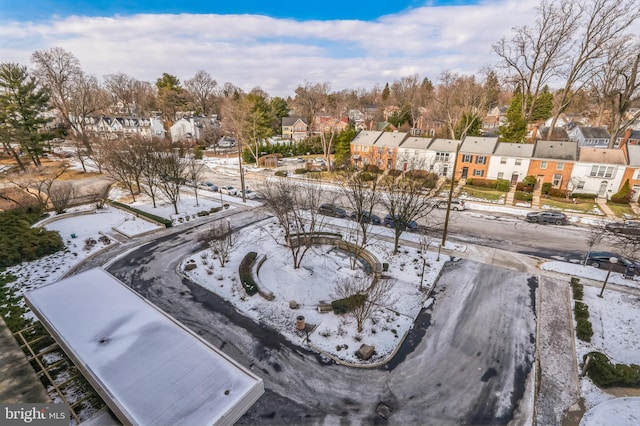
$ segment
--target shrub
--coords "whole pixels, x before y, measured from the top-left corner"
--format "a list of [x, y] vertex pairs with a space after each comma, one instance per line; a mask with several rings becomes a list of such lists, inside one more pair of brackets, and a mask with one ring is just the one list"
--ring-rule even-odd
[[366, 182], [373, 181], [378, 177], [374, 174], [370, 172], [361, 172], [360, 175], [361, 179]]
[[473, 185], [473, 178], [467, 178], [465, 184], [468, 185]]
[[510, 187], [510, 181], [505, 179], [498, 179], [495, 186], [498, 191], [504, 192], [508, 192]]
[[276, 176], [283, 177], [287, 177], [288, 175], [287, 171], [283, 170], [279, 170], [274, 173]]
[[532, 193], [528, 192], [520, 191], [516, 191], [514, 195], [514, 199], [520, 201], [531, 201], [533, 197]]
[[627, 179], [623, 185], [617, 193], [611, 196], [610, 201], [614, 203], [621, 204], [629, 204], [631, 200], [633, 193], [629, 186], [629, 180]]
[[548, 195], [552, 197], [561, 198], [566, 198], [567, 194], [567, 191], [556, 188], [550, 188], [548, 192]]
[[541, 193], [545, 195], [548, 194], [552, 186], [552, 183], [548, 182], [544, 183], [543, 182], [541, 189]]
[[588, 319], [589, 317], [588, 306], [582, 302], [576, 301], [574, 307], [574, 314], [577, 324], [576, 328], [576, 332], [577, 338], [581, 340], [586, 342], [590, 342], [593, 332], [592, 325]]
[[588, 305], [582, 302], [578, 301], [576, 301], [574, 311], [576, 320], [581, 319], [588, 319], [589, 317]]
[[108, 202], [113, 205], [130, 211], [140, 216], [146, 217], [152, 220], [162, 224], [167, 228], [172, 227], [172, 222], [169, 220], [159, 216], [154, 215], [150, 213], [137, 209], [126, 204], [121, 203], [114, 201], [109, 200]]
[[403, 172], [400, 170], [395, 169], [391, 169], [388, 171], [389, 175], [390, 175], [394, 177], [398, 177], [398, 176], [402, 175]]
[[373, 173], [377, 174], [381, 172], [380, 168], [377, 165], [373, 164], [367, 164], [363, 166], [363, 171], [366, 172]]
[[199, 217], [208, 216], [210, 214], [209, 211], [204, 210], [202, 211], [197, 212], [197, 214]]
[[488, 188], [495, 188], [497, 184], [496, 180], [485, 179], [469, 178], [467, 180], [467, 184], [472, 186]]
[[40, 227], [32, 228], [32, 224], [36, 223], [42, 216], [41, 210], [37, 209], [31, 210], [17, 210], [0, 213], [0, 248], [0, 267], [7, 267], [19, 264], [24, 261], [32, 261], [47, 255], [52, 254], [64, 248], [64, 243], [61, 237], [57, 231], [49, 231]]
[[[572, 199], [573, 198], [582, 199], [587, 199], [594, 200], [596, 197], [597, 199], [597, 194], [591, 193], [575, 193], [575, 192], [571, 194]], [[562, 191], [565, 193], [566, 195], [566, 191]]]
[[367, 299], [367, 294], [356, 294], [345, 298], [336, 300], [331, 302], [331, 306], [336, 314], [343, 314], [363, 305]]
[[640, 366], [635, 364], [626, 365], [624, 364], [612, 364], [606, 355], [598, 352], [592, 352], [584, 355], [583, 364], [589, 356], [590, 360], [586, 368], [586, 374], [597, 386], [606, 388], [609, 387], [631, 387], [636, 388], [640, 387]]
[[258, 292], [258, 285], [254, 280], [252, 274], [252, 268], [253, 264], [257, 257], [257, 252], [248, 252], [244, 257], [241, 262], [239, 267], [239, 271], [240, 281], [248, 295], [252, 296]]
[[533, 192], [533, 187], [527, 186], [522, 182], [518, 182], [516, 185], [516, 191], [524, 192], [528, 192], [529, 193]]
[[536, 176], [530, 175], [528, 176], [527, 176], [523, 179], [522, 183], [525, 187], [529, 187], [533, 188], [537, 182]]
[[571, 286], [574, 300], [582, 300], [583, 294], [583, 285], [579, 283], [580, 279], [572, 276], [571, 281]]
[[294, 174], [305, 174], [309, 172], [310, 171], [305, 168], [298, 168], [294, 170]]

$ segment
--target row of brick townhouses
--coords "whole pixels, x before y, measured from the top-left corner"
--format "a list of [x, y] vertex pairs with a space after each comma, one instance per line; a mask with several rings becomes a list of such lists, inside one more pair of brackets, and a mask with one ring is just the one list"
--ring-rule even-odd
[[452, 179], [455, 162], [455, 179], [477, 178], [482, 179], [507, 179], [513, 184], [520, 182], [527, 176], [536, 176], [538, 185], [551, 182], [552, 187], [573, 192], [597, 194], [599, 198], [607, 198], [616, 193], [627, 180], [634, 191], [636, 200], [640, 191], [640, 145], [623, 144], [614, 149], [581, 146], [575, 141], [562, 141], [540, 140], [530, 144], [499, 142], [498, 137], [466, 137], [462, 140], [415, 137], [408, 133], [394, 132], [360, 131], [351, 142], [351, 159], [356, 168], [370, 163], [382, 169], [411, 170], [426, 170]]

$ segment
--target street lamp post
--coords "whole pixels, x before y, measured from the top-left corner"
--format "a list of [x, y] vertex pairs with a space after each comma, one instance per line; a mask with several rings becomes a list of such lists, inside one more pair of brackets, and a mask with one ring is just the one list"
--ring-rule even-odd
[[608, 280], [614, 264], [618, 263], [618, 259], [615, 257], [611, 257], [609, 260], [610, 265], [606, 276], [600, 293], [598, 296], [602, 298], [603, 297], [603, 293], [607, 284]]

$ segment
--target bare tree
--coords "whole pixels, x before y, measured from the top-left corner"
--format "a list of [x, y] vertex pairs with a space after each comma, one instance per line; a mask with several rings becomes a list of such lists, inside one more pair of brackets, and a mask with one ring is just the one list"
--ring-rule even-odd
[[64, 182], [60, 182], [52, 186], [49, 190], [48, 196], [55, 212], [58, 214], [64, 213], [68, 207], [69, 207], [76, 196], [76, 192], [75, 188], [71, 182], [66, 181]]
[[204, 175], [204, 165], [201, 160], [196, 159], [194, 150], [191, 150], [186, 160], [187, 164], [186, 172], [187, 180], [187, 184], [193, 189], [197, 206], [199, 205], [198, 194], [198, 186], [202, 180]]
[[583, 262], [583, 265], [586, 265], [590, 254], [594, 246], [598, 245], [604, 238], [608, 236], [608, 232], [602, 223], [601, 224], [597, 224], [589, 228], [586, 235], [587, 246], [588, 248], [587, 253]]
[[423, 183], [419, 181], [408, 179], [404, 175], [397, 178], [388, 177], [384, 185], [385, 194], [380, 198], [380, 202], [387, 210], [392, 219], [395, 233], [394, 236], [394, 254], [398, 254], [399, 242], [400, 236], [411, 226], [414, 221], [426, 217], [427, 213], [433, 210], [433, 206], [429, 201], [429, 194], [423, 191]]
[[561, 113], [563, 113], [570, 104], [573, 98], [593, 77], [597, 70], [596, 64], [606, 53], [612, 43], [616, 43], [626, 36], [624, 32], [640, 15], [640, 9], [636, 4], [636, 0], [621, 0], [617, 1], [603, 0], [584, 0], [579, 2], [580, 10], [578, 17], [579, 21], [579, 32], [571, 51], [571, 56], [563, 61], [560, 75], [564, 80], [564, 85], [555, 100], [554, 113], [548, 134], [553, 134], [553, 130]]
[[100, 161], [104, 173], [128, 191], [134, 202], [141, 189], [140, 184], [140, 177], [144, 169], [142, 167], [143, 163], [140, 159], [139, 154], [140, 150], [139, 147], [145, 145], [136, 145], [136, 149], [131, 149], [126, 141], [108, 141], [104, 140], [99, 143], [97, 151], [100, 153]]
[[161, 192], [165, 195], [169, 202], [173, 205], [175, 214], [178, 214], [178, 202], [180, 199], [180, 187], [184, 182], [188, 163], [183, 157], [181, 150], [167, 143], [156, 153], [157, 163], [159, 178], [159, 185]]
[[123, 112], [130, 116], [133, 113], [136, 105], [136, 87], [139, 82], [135, 78], [124, 73], [107, 74], [103, 77], [105, 86], [112, 98], [112, 109], [115, 112]]
[[227, 261], [229, 256], [232, 251], [237, 240], [237, 236], [228, 220], [221, 220], [215, 222], [201, 232], [198, 240], [205, 243], [210, 249], [215, 257], [217, 257], [221, 267], [224, 267]]
[[185, 81], [185, 88], [189, 96], [190, 101], [197, 113], [208, 117], [213, 111], [215, 104], [217, 92], [217, 83], [207, 71], [200, 70], [195, 73], [194, 77]]
[[348, 301], [346, 306], [347, 310], [345, 314], [353, 318], [356, 321], [358, 333], [362, 332], [365, 322], [378, 310], [392, 306], [394, 301], [391, 297], [391, 293], [393, 286], [392, 280], [380, 280], [372, 282], [372, 277], [364, 274], [341, 278], [336, 281], [333, 290], [332, 297]]
[[316, 117], [324, 106], [329, 92], [329, 82], [317, 83], [311, 83], [306, 81], [303, 86], [298, 86], [295, 91], [296, 96], [293, 101], [294, 108], [298, 114], [302, 116], [309, 126], [313, 126]]
[[278, 241], [279, 243], [287, 246], [291, 254], [294, 268], [299, 268], [306, 253], [313, 245], [315, 233], [322, 228], [323, 216], [317, 212], [316, 208], [321, 202], [322, 188], [314, 182], [298, 182], [284, 178], [280, 179], [268, 179], [259, 185], [258, 191], [264, 196], [264, 207], [274, 215], [284, 234], [284, 242]]
[[537, 8], [537, 16], [532, 25], [513, 28], [513, 36], [510, 41], [504, 37], [492, 47], [501, 59], [500, 65], [507, 73], [506, 79], [514, 87], [521, 87], [523, 95], [522, 102], [522, 115], [529, 123], [533, 114], [535, 103], [542, 89], [553, 77], [557, 76], [563, 61], [570, 52], [572, 45], [572, 39], [578, 27], [578, 20], [576, 16], [577, 4], [575, 0], [542, 0]]
[[66, 162], [53, 168], [39, 167], [41, 168], [31, 167], [24, 172], [12, 173], [7, 174], [7, 180], [24, 192], [34, 197], [42, 208], [47, 208], [49, 204], [51, 190], [56, 181], [68, 170], [70, 166]]
[[367, 242], [368, 231], [371, 225], [371, 218], [374, 213], [374, 209], [380, 204], [381, 193], [378, 189], [377, 180], [369, 181], [364, 179], [361, 173], [345, 174], [337, 177], [341, 186], [342, 192], [348, 202], [349, 206], [354, 213], [356, 220], [361, 232], [356, 244], [361, 247], [366, 246]]

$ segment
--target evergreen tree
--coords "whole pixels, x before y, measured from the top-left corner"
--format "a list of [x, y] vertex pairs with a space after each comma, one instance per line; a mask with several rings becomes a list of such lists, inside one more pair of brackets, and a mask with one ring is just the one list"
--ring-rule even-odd
[[50, 120], [44, 117], [42, 113], [49, 110], [48, 104], [49, 96], [38, 84], [36, 78], [28, 73], [26, 66], [14, 63], [1, 63], [0, 68], [0, 126], [3, 130], [2, 135], [2, 144], [14, 157], [20, 167], [24, 169], [24, 165], [9, 144], [18, 142], [23, 152], [28, 154], [35, 166], [40, 166], [45, 142], [53, 137], [51, 133], [43, 132], [44, 127]]
[[357, 132], [353, 127], [349, 126], [336, 136], [335, 144], [335, 148], [334, 163], [337, 168], [349, 165], [351, 156], [351, 151], [350, 146], [351, 142], [355, 137]]
[[387, 82], [382, 92], [382, 99], [383, 101], [387, 101], [389, 99], [390, 95], [390, 90], [388, 82]]
[[[454, 129], [455, 139], [461, 139], [465, 136], [481, 136], [482, 120], [477, 116], [472, 116], [464, 113], [461, 118], [461, 119], [455, 127]], [[466, 132], [463, 131], [466, 129]]]
[[507, 122], [505, 126], [501, 126], [499, 130], [499, 134], [502, 141], [522, 143], [526, 134], [526, 122], [522, 110], [522, 95], [519, 89], [517, 90], [506, 113]]
[[282, 118], [288, 116], [290, 109], [288, 104], [286, 100], [280, 97], [275, 97], [270, 100], [270, 105], [272, 117], [272, 128], [273, 134], [280, 134], [282, 127]]
[[532, 113], [531, 118], [531, 122], [543, 121], [548, 119], [552, 117], [553, 111], [553, 94], [549, 90], [548, 86], [545, 85], [535, 102]]

